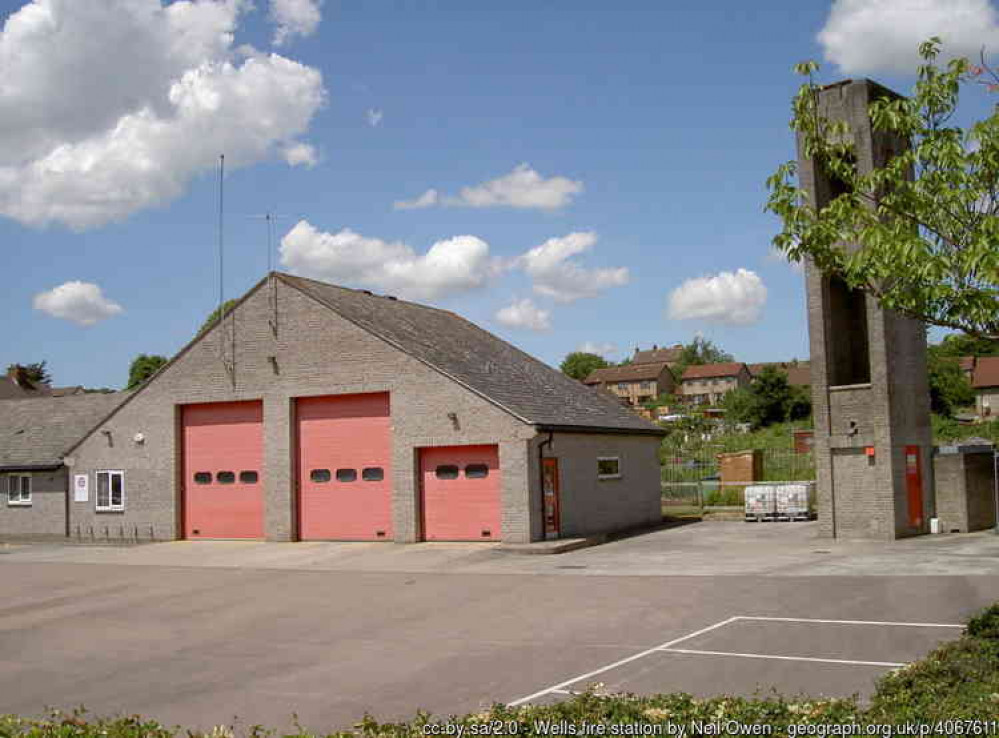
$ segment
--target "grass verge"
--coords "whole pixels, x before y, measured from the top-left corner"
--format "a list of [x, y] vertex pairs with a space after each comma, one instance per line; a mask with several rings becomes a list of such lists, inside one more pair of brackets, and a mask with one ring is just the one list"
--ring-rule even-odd
[[[993, 605], [971, 620], [961, 637], [940, 647], [921, 660], [882, 677], [868, 706], [854, 698], [813, 700], [806, 697], [786, 698], [778, 695], [762, 698], [722, 697], [701, 700], [685, 694], [643, 696], [598, 694], [596, 688], [557, 704], [511, 708], [499, 704], [485, 712], [440, 720], [422, 712], [409, 722], [382, 723], [369, 716], [348, 731], [316, 734], [302, 729], [283, 734], [256, 726], [244, 732], [254, 738], [281, 735], [285, 738], [316, 738], [320, 736], [413, 738], [439, 735], [462, 736], [527, 736], [582, 735], [585, 726], [590, 736], [637, 735], [681, 735], [676, 730], [683, 725], [685, 736], [751, 734], [778, 736], [809, 735], [995, 735], [999, 730], [999, 604]], [[202, 733], [169, 728], [137, 716], [88, 719], [83, 710], [68, 714], [55, 711], [42, 720], [0, 715], [0, 738], [232, 738], [234, 730], [224, 725]], [[745, 726], [767, 726], [766, 732], [750, 733]]]

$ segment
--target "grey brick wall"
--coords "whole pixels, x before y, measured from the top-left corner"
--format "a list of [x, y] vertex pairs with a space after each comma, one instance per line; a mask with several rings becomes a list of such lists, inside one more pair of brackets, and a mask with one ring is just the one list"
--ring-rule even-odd
[[[874, 298], [867, 296], [864, 317], [869, 348], [870, 382], [848, 387], [833, 387], [834, 363], [841, 343], [861, 340], [865, 326], [845, 327], [832, 313], [833, 298], [828, 279], [809, 262], [806, 266], [806, 286], [809, 327], [818, 508], [820, 535], [829, 536], [889, 539], [926, 532], [934, 506], [929, 405], [925, 361], [925, 336], [922, 324], [881, 309]], [[821, 91], [821, 109], [828, 118], [847, 120], [854, 139], [858, 170], [863, 174], [884, 163], [895, 152], [902, 150], [904, 143], [873, 132], [866, 110], [873, 95], [882, 94], [884, 89], [864, 80], [827, 87]], [[907, 444], [919, 446], [922, 469], [924, 521], [919, 527], [909, 527], [904, 449]], [[822, 208], [832, 197], [831, 182], [802, 154], [799, 141], [799, 179], [811, 202]], [[866, 445], [875, 449], [873, 460], [862, 453]], [[851, 434], [850, 421], [856, 424]]]
[[995, 525], [994, 470], [992, 453], [950, 453], [935, 455], [933, 466], [937, 491], [936, 510], [942, 532], [968, 532], [990, 528]]
[[[262, 399], [264, 408], [264, 474], [267, 539], [288, 541], [296, 537], [294, 507], [294, 397], [332, 394], [389, 391], [391, 399], [394, 526], [396, 541], [417, 541], [419, 513], [416, 467], [418, 448], [426, 446], [499, 443], [503, 482], [503, 537], [511, 541], [529, 541], [537, 505], [530, 505], [531, 486], [528, 448], [535, 430], [465, 388], [340, 317], [284, 283], [276, 281], [277, 330], [272, 332], [270, 282], [246, 298], [234, 314], [234, 321], [216, 327], [201, 341], [190, 347], [102, 427], [109, 435], [96, 432], [71, 454], [72, 473], [86, 473], [92, 478], [89, 503], [70, 503], [70, 530], [110, 525], [148, 533], [150, 526], [157, 538], [177, 538], [179, 511], [179, 405], [191, 403]], [[93, 474], [100, 469], [125, 469], [126, 509], [123, 513], [98, 513], [95, 509]], [[234, 379], [230, 378], [220, 358], [222, 334], [228, 352], [230, 324], [235, 326], [236, 352]], [[458, 429], [447, 416], [452, 411], [458, 418]], [[144, 443], [135, 443], [135, 434], [143, 433]]]
[[5, 484], [0, 485], [0, 490], [3, 494], [0, 498], [0, 538], [29, 537], [33, 538], [64, 537], [66, 533], [66, 516], [65, 511], [67, 484], [66, 469], [48, 471], [22, 472], [32, 477], [32, 503], [27, 506], [8, 504]]
[[[660, 474], [658, 451], [662, 439], [654, 436], [629, 436], [609, 434], [554, 433], [552, 444], [543, 449], [544, 456], [558, 458], [560, 482], [561, 531], [562, 537], [573, 537], [657, 523], [662, 521]], [[600, 480], [597, 473], [598, 457], [620, 457], [621, 478]], [[531, 478], [540, 487], [540, 475], [535, 473]], [[535, 453], [533, 468], [539, 468]], [[535, 497], [539, 506], [541, 498]]]

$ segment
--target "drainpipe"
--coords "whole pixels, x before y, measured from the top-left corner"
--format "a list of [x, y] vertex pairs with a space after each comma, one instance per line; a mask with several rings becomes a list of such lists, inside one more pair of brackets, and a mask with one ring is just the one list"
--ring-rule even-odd
[[551, 447], [553, 439], [553, 431], [548, 431], [548, 438], [540, 443], [538, 447], [539, 475], [539, 480], [540, 484], [539, 488], [541, 532], [541, 540], [546, 540], [546, 527], [544, 489], [544, 479], [543, 456], [545, 446]]

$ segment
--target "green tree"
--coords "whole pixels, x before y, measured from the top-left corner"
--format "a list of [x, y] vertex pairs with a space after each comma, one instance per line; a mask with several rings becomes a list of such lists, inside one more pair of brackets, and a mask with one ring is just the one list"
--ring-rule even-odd
[[693, 340], [683, 346], [678, 360], [672, 369], [676, 378], [679, 380], [688, 366], [730, 362], [734, 361], [733, 356], [720, 348], [710, 340], [697, 335]]
[[47, 361], [42, 361], [23, 365], [15, 364], [9, 365], [7, 369], [7, 373], [17, 372], [21, 378], [22, 377], [33, 385], [44, 384], [51, 384], [52, 380], [51, 374], [47, 369]]
[[927, 367], [930, 395], [931, 411], [945, 417], [952, 417], [956, 409], [974, 404], [975, 394], [955, 355], [948, 354], [943, 346], [938, 345], [928, 347], [927, 358]]
[[954, 124], [961, 88], [969, 82], [981, 82], [989, 68], [972, 66], [967, 59], [954, 59], [942, 67], [935, 63], [942, 43], [936, 36], [918, 47], [923, 60], [911, 98], [894, 99], [884, 96], [871, 103], [869, 110], [873, 127], [911, 145], [871, 172], [858, 170], [853, 142], [845, 122], [826, 120], [819, 112], [815, 61], [796, 65], [796, 71], [809, 78], [794, 97], [791, 127], [797, 132], [801, 152], [843, 185], [841, 194], [818, 210], [796, 184], [796, 162], [782, 164], [766, 182], [771, 194], [765, 208], [782, 219], [782, 229], [772, 242], [794, 262], [809, 258], [824, 272], [842, 276], [849, 286], [868, 291], [882, 306], [923, 321], [978, 336], [999, 336], [999, 188], [999, 110], [965, 128]]
[[806, 418], [811, 410], [810, 400], [807, 393], [800, 387], [789, 385], [787, 373], [773, 366], [766, 366], [754, 379], [749, 387], [737, 389], [726, 396], [723, 402], [727, 419], [733, 422], [749, 423], [754, 429], [785, 421]]
[[603, 368], [608, 366], [608, 362], [600, 356], [592, 353], [584, 352], [572, 352], [566, 356], [560, 366], [560, 370], [566, 375], [578, 380], [583, 380], [595, 369]]
[[218, 320], [221, 315], [227, 315], [238, 302], [238, 298], [234, 298], [225, 301], [222, 306], [214, 309], [205, 320], [197, 333], [200, 335], [210, 329]]
[[140, 354], [130, 363], [128, 381], [126, 389], [132, 389], [142, 384], [150, 377], [158, 371], [160, 367], [167, 363], [167, 358], [159, 355], [152, 355]]
[[999, 340], [985, 337], [972, 336], [965, 334], [952, 334], [945, 337], [938, 346], [940, 355], [953, 357], [972, 356], [993, 356], [999, 354]]

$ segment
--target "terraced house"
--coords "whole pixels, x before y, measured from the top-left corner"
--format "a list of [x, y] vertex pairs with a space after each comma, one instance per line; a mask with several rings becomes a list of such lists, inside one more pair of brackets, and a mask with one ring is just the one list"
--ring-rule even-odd
[[185, 347], [143, 386], [128, 394], [37, 399], [3, 403], [6, 422], [0, 446], [0, 471], [7, 477], [5, 505], [0, 506], [0, 534], [173, 539], [232, 538], [283, 540], [458, 540], [518, 542], [595, 533], [660, 521], [658, 447], [663, 430], [628, 411], [617, 400], [574, 381], [453, 313], [379, 295], [273, 272], [248, 292], [227, 315]]

